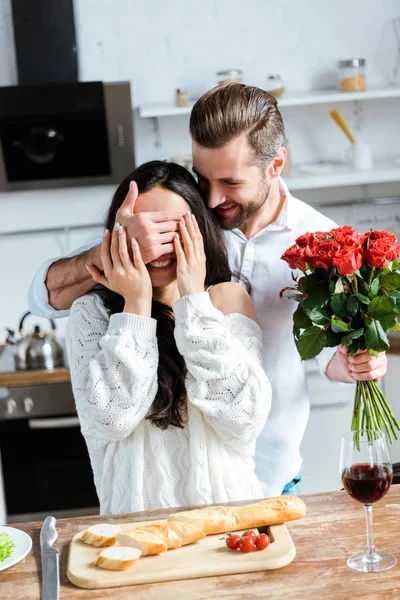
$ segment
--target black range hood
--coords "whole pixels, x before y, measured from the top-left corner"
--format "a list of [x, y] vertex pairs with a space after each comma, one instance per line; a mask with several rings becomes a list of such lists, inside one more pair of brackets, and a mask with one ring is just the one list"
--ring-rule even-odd
[[0, 190], [10, 190], [118, 183], [134, 166], [132, 110], [129, 83], [78, 82], [78, 70], [73, 5], [72, 0], [12, 0], [13, 18], [19, 85], [0, 88]]

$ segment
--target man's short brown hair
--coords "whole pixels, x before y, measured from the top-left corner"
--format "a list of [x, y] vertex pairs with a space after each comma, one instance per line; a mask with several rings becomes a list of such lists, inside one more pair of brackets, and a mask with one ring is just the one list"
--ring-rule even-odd
[[249, 143], [253, 151], [255, 161], [263, 167], [272, 162], [278, 150], [283, 144], [285, 137], [284, 124], [278, 107], [276, 98], [262, 89], [237, 83], [231, 83], [211, 89], [198, 99], [192, 110], [190, 120], [190, 132], [193, 140], [200, 146], [207, 148], [219, 148], [240, 135], [247, 133]]

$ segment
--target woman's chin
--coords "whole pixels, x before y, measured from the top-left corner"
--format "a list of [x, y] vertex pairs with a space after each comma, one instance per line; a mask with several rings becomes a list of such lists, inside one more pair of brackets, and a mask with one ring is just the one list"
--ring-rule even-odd
[[147, 267], [153, 287], [157, 288], [166, 286], [173, 282], [176, 278], [176, 261], [174, 261], [166, 267], [155, 267], [147, 265]]

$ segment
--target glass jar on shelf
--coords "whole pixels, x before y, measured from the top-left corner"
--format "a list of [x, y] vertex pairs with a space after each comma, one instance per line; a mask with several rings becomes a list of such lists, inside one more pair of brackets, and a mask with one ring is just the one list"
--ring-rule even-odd
[[218, 85], [224, 85], [228, 83], [236, 82], [239, 83], [243, 83], [243, 72], [238, 69], [229, 69], [227, 70], [221, 70], [216, 73]]
[[338, 62], [339, 74], [339, 90], [342, 92], [361, 92], [366, 90], [366, 76], [365, 71], [366, 61], [362, 58], [354, 58], [352, 59], [342, 60]]
[[186, 88], [179, 88], [177, 89], [176, 90], [176, 106], [180, 106], [180, 107], [188, 105], [189, 101], [188, 93]]
[[275, 97], [279, 97], [284, 91], [284, 86], [282, 78], [279, 74], [275, 75], [268, 75], [266, 83], [265, 90]]

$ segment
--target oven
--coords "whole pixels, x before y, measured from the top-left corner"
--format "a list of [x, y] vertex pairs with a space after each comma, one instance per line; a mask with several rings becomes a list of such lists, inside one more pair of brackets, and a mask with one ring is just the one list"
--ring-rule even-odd
[[44, 516], [51, 514], [58, 518], [88, 514], [95, 514], [99, 512], [97, 495], [95, 489], [90, 461], [85, 441], [81, 433], [70, 383], [38, 385], [28, 387], [0, 388], [0, 450], [6, 517], [7, 523], [36, 520], [41, 520]]

